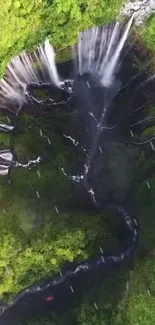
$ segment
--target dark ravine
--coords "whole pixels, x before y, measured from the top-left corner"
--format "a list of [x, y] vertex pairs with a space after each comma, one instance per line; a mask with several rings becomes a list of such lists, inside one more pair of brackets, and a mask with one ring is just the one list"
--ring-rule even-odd
[[[1, 300], [1, 305], [0, 324], [7, 325], [18, 325], [20, 322], [38, 314], [43, 313], [49, 310], [58, 311], [65, 299], [66, 309], [73, 297], [73, 293], [77, 291], [77, 286], [87, 277], [93, 272], [103, 271], [103, 275], [107, 269], [108, 273], [113, 269], [118, 268], [123, 260], [133, 252], [136, 246], [138, 238], [138, 224], [135, 216], [128, 214], [124, 208], [118, 205], [106, 203], [104, 199], [100, 200], [96, 199], [95, 194], [87, 178], [91, 171], [91, 167], [94, 163], [94, 159], [100, 134], [97, 137], [97, 141], [93, 141], [87, 156], [85, 166], [89, 161], [89, 173], [85, 172], [82, 181], [86, 192], [88, 192], [97, 212], [102, 213], [106, 209], [114, 210], [116, 214], [123, 220], [126, 227], [126, 237], [130, 239], [124, 248], [117, 253], [109, 255], [101, 253], [101, 255], [87, 261], [78, 265], [76, 263], [72, 263], [69, 269], [61, 270], [59, 275], [50, 279], [31, 286], [27, 288], [15, 296], [14, 300], [8, 304], [4, 304]], [[23, 165], [13, 160], [14, 167], [11, 163], [9, 168], [16, 167], [28, 167], [31, 165], [31, 161]], [[115, 94], [120, 91], [118, 89]]]
[[[88, 131], [84, 130], [84, 139], [73, 139], [71, 134], [64, 135], [80, 146], [85, 153], [85, 161], [80, 179], [86, 195], [88, 194], [97, 212], [102, 213], [107, 209], [112, 210], [124, 221], [127, 241], [120, 251], [112, 254], [105, 254], [101, 251], [100, 255], [81, 264], [72, 263], [68, 269], [61, 270], [57, 276], [30, 286], [17, 294], [11, 303], [7, 304], [1, 301], [0, 325], [19, 325], [22, 321], [49, 310], [58, 311], [62, 307], [67, 307], [73, 299], [73, 295], [76, 290], [92, 272], [103, 271], [103, 276], [108, 275], [112, 269], [118, 269], [124, 259], [133, 253], [138, 242], [138, 222], [136, 217], [126, 211], [124, 207], [114, 202], [113, 196], [107, 199], [103, 193], [97, 193], [93, 176], [93, 169], [96, 162], [96, 156], [102, 154], [99, 149], [101, 141], [105, 142], [109, 141], [113, 138], [121, 142], [129, 144], [137, 144], [130, 135], [129, 130], [133, 130], [138, 133], [142, 125], [144, 128], [149, 120], [144, 120], [143, 112], [136, 112], [142, 104], [147, 105], [147, 99], [143, 93], [132, 102], [131, 96], [136, 86], [138, 79], [132, 77], [137, 74], [128, 55], [127, 60], [116, 79], [113, 87], [109, 88], [98, 87], [94, 88], [89, 86], [89, 81], [90, 75], [77, 75], [74, 84], [69, 80], [68, 69], [66, 67], [67, 74], [63, 73], [67, 79], [62, 90], [63, 94], [58, 101], [50, 97], [41, 101], [35, 97], [32, 88], [27, 89], [27, 95], [32, 106], [45, 104], [47, 110], [54, 107], [63, 110], [63, 104], [67, 108], [67, 112], [77, 111], [80, 116], [82, 115], [82, 120], [87, 127]], [[21, 164], [14, 160], [12, 165], [12, 156], [10, 156], [9, 168], [20, 167], [28, 168], [32, 165], [41, 161], [30, 161], [26, 164]], [[11, 132], [14, 127], [11, 128], [2, 122], [0, 126], [2, 131]], [[106, 98], [106, 105], [109, 109], [104, 111], [101, 104], [103, 99]], [[22, 115], [22, 110], [26, 109], [26, 106], [17, 111]], [[146, 77], [142, 75], [139, 77], [143, 81]], [[8, 167], [8, 161], [3, 161], [6, 165]], [[51, 86], [43, 84], [45, 88]], [[66, 176], [73, 180], [73, 176]], [[124, 114], [124, 106], [126, 104], [126, 109]], [[113, 109], [114, 105], [116, 109], [115, 113]], [[129, 90], [126, 86], [130, 84]], [[88, 101], [91, 97], [92, 102]], [[3, 152], [1, 157], [4, 158]], [[37, 87], [42, 87], [38, 84]], [[104, 134], [104, 141], [102, 138]], [[147, 141], [149, 143], [152, 139]]]

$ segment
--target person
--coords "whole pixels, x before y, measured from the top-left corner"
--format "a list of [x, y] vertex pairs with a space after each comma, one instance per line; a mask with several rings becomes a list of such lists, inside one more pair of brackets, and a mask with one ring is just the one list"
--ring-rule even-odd
[[56, 299], [52, 296], [48, 296], [44, 299], [48, 302], [51, 302], [55, 300]]

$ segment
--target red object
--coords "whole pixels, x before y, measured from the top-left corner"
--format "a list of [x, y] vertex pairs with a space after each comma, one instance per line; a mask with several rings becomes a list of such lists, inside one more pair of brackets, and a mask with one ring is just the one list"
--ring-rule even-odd
[[47, 302], [51, 302], [56, 299], [52, 296], [48, 296], [47, 298], [46, 296], [46, 300]]

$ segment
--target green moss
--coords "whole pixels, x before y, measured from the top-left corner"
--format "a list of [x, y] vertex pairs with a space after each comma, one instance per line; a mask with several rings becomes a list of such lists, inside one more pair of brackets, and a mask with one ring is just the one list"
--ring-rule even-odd
[[125, 298], [120, 305], [120, 311], [116, 319], [113, 324], [116, 325], [129, 324], [134, 325], [132, 324], [143, 325], [150, 325], [154, 324], [155, 320], [155, 316], [154, 312], [155, 306], [155, 298], [154, 294], [155, 284], [155, 261], [153, 257], [152, 261], [147, 259], [143, 261], [136, 263], [135, 269], [133, 274], [129, 282], [129, 290]]
[[[136, 199], [140, 206], [141, 207], [140, 212], [139, 220], [140, 224], [140, 230], [141, 228], [140, 235], [140, 241], [141, 247], [145, 250], [149, 250], [154, 248], [155, 246], [154, 230], [155, 224], [154, 214], [155, 206], [154, 201], [155, 203], [155, 176], [152, 175], [152, 178], [151, 176], [146, 178], [146, 179], [149, 183], [150, 187], [150, 190], [148, 187], [146, 181], [142, 181], [137, 184], [136, 193]], [[153, 169], [154, 171], [154, 165], [153, 167], [152, 171]]]
[[149, 138], [154, 136], [155, 134], [155, 126], [153, 126], [148, 128], [144, 131], [143, 132], [141, 136], [141, 139], [144, 140], [149, 139]]
[[[155, 127], [153, 126], [151, 126], [147, 128], [142, 132], [141, 136], [141, 140], [144, 140], [149, 139], [149, 138], [154, 136], [155, 134]], [[147, 107], [146, 118], [150, 118], [150, 117], [154, 118], [155, 116], [155, 106], [151, 105], [153, 106], [150, 106], [148, 109]]]
[[43, 100], [47, 98], [48, 98], [48, 91], [45, 89], [36, 89], [35, 91], [35, 95], [41, 100]]
[[56, 54], [56, 62], [64, 62], [69, 60], [72, 59], [72, 51], [71, 47], [66, 47], [68, 48], [64, 48], [63, 50], [58, 50]]
[[80, 314], [78, 316], [78, 320], [77, 324], [81, 325], [85, 324], [86, 325], [97, 325], [95, 324], [104, 325], [108, 325], [107, 320], [103, 311], [99, 311], [98, 314], [95, 310], [95, 307], [93, 305], [91, 306], [88, 305], [88, 306], [83, 305], [83, 306], [80, 311]]
[[155, 51], [155, 15], [152, 15], [146, 22], [144, 27], [142, 28], [141, 26], [138, 30], [138, 32], [141, 36], [147, 46], [153, 51]]
[[10, 147], [10, 135], [6, 133], [0, 133], [0, 139], [1, 149], [6, 149]]

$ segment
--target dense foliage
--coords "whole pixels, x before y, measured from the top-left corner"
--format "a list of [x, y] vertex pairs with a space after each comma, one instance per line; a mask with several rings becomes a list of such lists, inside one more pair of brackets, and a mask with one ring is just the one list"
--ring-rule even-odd
[[[41, 178], [39, 178], [36, 169], [30, 170], [14, 170], [12, 176], [13, 183], [10, 187], [5, 179], [0, 180], [0, 232], [1, 236], [0, 247], [0, 296], [9, 301], [16, 292], [28, 285], [44, 277], [53, 275], [66, 264], [74, 260], [80, 261], [98, 253], [100, 244], [105, 249], [118, 245], [116, 238], [110, 234], [107, 224], [107, 216], [95, 215], [87, 211], [66, 210], [63, 205], [69, 196], [72, 189], [69, 180], [58, 170], [58, 165], [62, 164], [68, 172], [75, 164], [76, 156], [73, 151], [65, 147], [59, 136], [52, 141], [52, 159], [39, 167]], [[135, 264], [132, 271], [128, 272], [128, 268], [105, 281], [102, 286], [97, 286], [91, 290], [71, 313], [62, 316], [54, 315], [40, 319], [30, 320], [27, 325], [51, 325], [51, 321], [54, 325], [125, 325], [151, 325], [155, 323], [155, 259], [155, 239], [154, 235], [155, 223], [154, 213], [155, 209], [155, 186], [154, 157], [150, 147], [148, 150], [138, 152], [134, 176], [134, 194], [140, 206], [139, 220], [140, 224], [140, 244], [137, 252]], [[75, 43], [78, 32], [90, 26], [108, 23], [114, 20], [117, 16], [122, 0], [32, 0], [9, 0], [1, 2], [0, 16], [1, 20], [0, 31], [0, 74], [2, 75], [7, 64], [14, 55], [18, 54], [23, 50], [30, 50], [48, 37], [58, 52], [60, 60], [62, 47], [66, 49], [65, 56], [69, 55], [66, 47]], [[47, 136], [52, 137], [52, 125], [25, 115], [22, 122], [24, 131], [15, 139], [15, 147], [20, 161], [26, 161], [31, 158], [35, 158], [42, 153], [47, 150], [47, 138], [40, 137], [39, 132], [40, 127]], [[146, 24], [145, 28], [137, 30], [145, 42], [151, 49], [155, 50], [155, 17], [153, 16]], [[126, 180], [118, 178], [116, 165], [120, 164], [121, 171], [123, 166], [115, 158], [112, 163], [114, 177], [121, 188]], [[1, 148], [10, 146], [10, 135], [0, 134]], [[155, 135], [155, 128], [151, 127], [142, 133], [141, 140], [145, 140], [151, 135]], [[118, 160], [126, 161], [125, 151], [123, 149]], [[154, 107], [150, 107], [149, 116], [155, 116]], [[144, 63], [137, 59], [140, 69], [144, 69]], [[55, 209], [57, 204], [60, 210], [58, 215]], [[38, 189], [41, 199], [37, 198], [36, 193]], [[94, 307], [94, 297], [97, 304], [98, 310]], [[150, 184], [150, 190], [146, 184], [146, 179]]]
[[[15, 149], [19, 160], [24, 162], [36, 157], [40, 154], [44, 156], [48, 155], [48, 163], [46, 160], [37, 168], [31, 170], [25, 169], [15, 169], [12, 173], [12, 182], [11, 187], [7, 182], [6, 178], [1, 178], [0, 189], [0, 231], [1, 235], [0, 250], [0, 296], [10, 300], [15, 293], [29, 285], [46, 277], [54, 275], [68, 262], [84, 260], [98, 252], [100, 244], [105, 249], [111, 245], [117, 245], [117, 240], [110, 235], [107, 225], [105, 217], [101, 215], [95, 215], [89, 211], [78, 210], [78, 203], [76, 208], [67, 210], [64, 206], [65, 202], [72, 192], [71, 183], [58, 167], [62, 165], [66, 172], [71, 169], [75, 163], [75, 153], [72, 147], [67, 146], [63, 144], [59, 135], [51, 137], [51, 147], [48, 146], [47, 136], [51, 136], [53, 127], [57, 124], [44, 124], [44, 118], [33, 118], [31, 115], [27, 114], [22, 117], [22, 132], [17, 136], [13, 136]], [[9, 147], [10, 143], [10, 135], [5, 135], [1, 134], [0, 139], [3, 147]], [[45, 138], [41, 137], [38, 128], [41, 128]], [[35, 191], [39, 191], [40, 199], [38, 199]], [[58, 207], [59, 213], [57, 213], [56, 206]], [[40, 177], [38, 176], [37, 171], [39, 171]]]
[[59, 0], [36, 0], [32, 1], [26, 0], [13, 0], [3, 1], [1, 0], [1, 4], [0, 19], [1, 23], [0, 28], [0, 72], [3, 73], [7, 63], [9, 62], [12, 57], [24, 50], [30, 50], [35, 46], [44, 41], [47, 36], [57, 49], [63, 48], [75, 43], [78, 32], [79, 31], [94, 25], [104, 24], [116, 19], [122, 0], [112, 1], [114, 0], [65, 0], [67, 1]]
[[[1, 242], [0, 247], [0, 276], [1, 280], [0, 285], [0, 294], [2, 298], [4, 293], [10, 293], [9, 298], [15, 293], [27, 286], [48, 276], [54, 275], [67, 261], [71, 262], [75, 259], [78, 261], [87, 259], [89, 255], [93, 253], [93, 242], [97, 241], [103, 243], [105, 238], [102, 219], [98, 216], [91, 216], [89, 222], [86, 216], [79, 215], [74, 211], [68, 213], [61, 213], [58, 217], [54, 211], [45, 216], [46, 223], [42, 229], [38, 229], [37, 226], [33, 227], [33, 231], [27, 226], [25, 234], [23, 229], [20, 226], [20, 217], [26, 219], [25, 213], [36, 213], [35, 209], [31, 211], [22, 206], [22, 202], [21, 199], [18, 206], [19, 212], [15, 210], [13, 205], [11, 211], [7, 210], [7, 214], [1, 214], [0, 221]], [[73, 220], [71, 227], [70, 225], [70, 221]], [[22, 226], [25, 226], [24, 219]]]
[[153, 14], [148, 21], [146, 21], [145, 27], [141, 29], [139, 29], [139, 33], [140, 33], [144, 41], [147, 45], [148, 46], [152, 49], [151, 50], [155, 51], [155, 17]]

